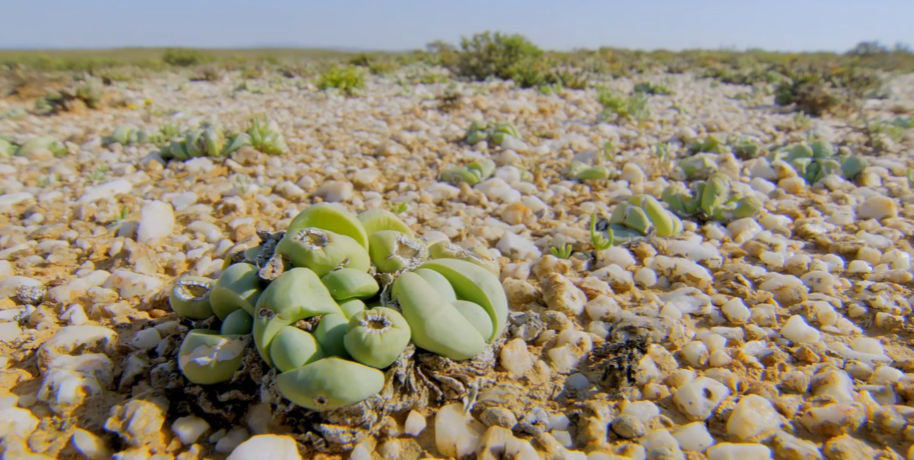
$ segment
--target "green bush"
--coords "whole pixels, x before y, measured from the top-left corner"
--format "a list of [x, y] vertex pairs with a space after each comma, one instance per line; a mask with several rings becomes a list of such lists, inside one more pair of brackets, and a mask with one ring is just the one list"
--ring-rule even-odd
[[523, 36], [518, 34], [508, 35], [497, 32], [493, 33], [487, 31], [468, 38], [464, 37], [461, 41], [461, 50], [458, 54], [453, 71], [459, 75], [481, 81], [491, 77], [495, 77], [507, 80], [517, 76], [519, 67], [524, 65], [524, 61], [540, 59], [544, 53], [539, 48]]
[[358, 89], [364, 88], [365, 83], [364, 74], [361, 70], [351, 65], [343, 67], [333, 66], [321, 74], [317, 85], [320, 90], [325, 90], [331, 88], [336, 88], [342, 93], [350, 96], [355, 94]]
[[207, 60], [203, 53], [197, 50], [182, 48], [169, 48], [164, 51], [162, 58], [163, 62], [173, 66], [188, 67], [200, 64], [206, 62]]

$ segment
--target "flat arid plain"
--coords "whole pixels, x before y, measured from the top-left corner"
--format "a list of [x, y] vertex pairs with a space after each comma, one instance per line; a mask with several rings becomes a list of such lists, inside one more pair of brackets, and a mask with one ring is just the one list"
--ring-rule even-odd
[[791, 460], [912, 459], [914, 438], [914, 155], [914, 53], [867, 42], [843, 54], [714, 51], [642, 52], [607, 48], [569, 52], [542, 51], [522, 36], [481, 32], [455, 45], [439, 42], [412, 53], [349, 53], [313, 50], [239, 50], [153, 49], [0, 53], [0, 451], [3, 459], [339, 459]]

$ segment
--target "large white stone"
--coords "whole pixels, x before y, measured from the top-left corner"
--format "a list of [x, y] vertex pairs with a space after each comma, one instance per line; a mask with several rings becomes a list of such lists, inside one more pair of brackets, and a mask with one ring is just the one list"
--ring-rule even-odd
[[61, 413], [67, 408], [71, 408], [82, 403], [86, 397], [100, 394], [113, 381], [113, 364], [106, 355], [98, 353], [87, 353], [77, 356], [61, 355], [53, 359], [44, 375], [41, 387], [37, 395], [37, 399], [47, 403], [54, 412]]
[[712, 413], [723, 400], [730, 395], [730, 390], [723, 384], [715, 380], [705, 377], [699, 377], [681, 386], [676, 390], [673, 400], [679, 410], [691, 420], [700, 421], [706, 420], [710, 417]]
[[199, 417], [191, 415], [192, 416], [181, 417], [175, 420], [171, 426], [171, 428], [182, 444], [187, 445], [194, 444], [201, 435], [209, 430], [210, 426], [205, 420]]
[[238, 445], [227, 458], [227, 460], [301, 460], [296, 441], [292, 438], [288, 436], [266, 434], [254, 436]]
[[141, 211], [141, 216], [137, 234], [137, 241], [140, 243], [149, 243], [161, 238], [169, 236], [173, 234], [175, 225], [175, 217], [172, 205], [161, 201], [152, 201], [144, 206]]
[[462, 458], [474, 453], [485, 430], [485, 426], [470, 415], [465, 414], [461, 404], [451, 404], [441, 408], [435, 417], [435, 441], [439, 452], [445, 457]]
[[741, 399], [731, 414], [727, 424], [727, 429], [731, 439], [742, 441], [756, 441], [764, 438], [774, 433], [783, 423], [783, 418], [766, 398], [756, 395], [748, 395]]

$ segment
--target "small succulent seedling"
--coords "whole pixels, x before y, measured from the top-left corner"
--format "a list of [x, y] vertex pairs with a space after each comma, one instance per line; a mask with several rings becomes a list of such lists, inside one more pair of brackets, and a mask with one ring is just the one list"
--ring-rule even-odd
[[489, 178], [494, 172], [496, 168], [495, 162], [489, 159], [480, 159], [464, 167], [456, 167], [450, 168], [443, 172], [439, 177], [439, 181], [450, 183], [455, 185], [464, 182], [471, 186]]
[[12, 141], [0, 135], [0, 157], [10, 157], [14, 155], [16, 151], [17, 147], [12, 143]]
[[672, 143], [668, 143], [664, 144], [659, 144], [655, 145], [654, 156], [659, 166], [659, 170], [665, 171], [669, 170], [670, 164], [675, 153], [675, 148]]
[[726, 221], [758, 215], [762, 207], [762, 202], [754, 195], [743, 195], [734, 190], [730, 178], [724, 174], [714, 173], [705, 181], [696, 181], [691, 184], [691, 190], [687, 190], [679, 184], [670, 185], [663, 191], [661, 199], [668, 204], [671, 210], [682, 216], [698, 216], [706, 220]]
[[589, 231], [592, 244], [597, 251], [604, 250], [614, 245], [614, 234], [612, 229], [608, 227], [607, 231], [608, 237], [604, 237], [601, 232], [597, 230], [597, 216], [595, 212], [591, 216]]
[[712, 155], [700, 153], [681, 160], [678, 162], [677, 166], [682, 172], [688, 180], [707, 178], [711, 174], [717, 171], [718, 167]]
[[642, 93], [652, 95], [667, 95], [672, 94], [670, 90], [667, 86], [659, 84], [655, 85], [649, 82], [644, 82], [634, 85], [634, 93]]
[[52, 136], [36, 136], [26, 141], [14, 151], [16, 156], [23, 156], [27, 157], [38, 151], [50, 151], [54, 157], [60, 157], [68, 154], [68, 149], [64, 143]]
[[393, 213], [397, 214], [401, 214], [405, 212], [409, 209], [408, 203], [404, 202], [395, 203], [391, 201], [388, 201], [388, 206]]
[[806, 130], [810, 128], [812, 124], [812, 118], [804, 112], [796, 112], [793, 118], [793, 122], [795, 129], [801, 131]]
[[143, 143], [148, 141], [148, 137], [145, 132], [132, 125], [119, 125], [111, 135], [104, 138], [103, 143], [108, 144], [112, 144], [116, 143], [125, 146], [134, 144]]
[[514, 125], [510, 123], [504, 122], [474, 121], [468, 130], [466, 136], [467, 144], [474, 145], [486, 140], [488, 143], [500, 146], [504, 141], [506, 136], [510, 136], [516, 139], [521, 139], [520, 133]]
[[614, 94], [605, 88], [598, 88], [598, 101], [603, 107], [603, 117], [612, 114], [618, 119], [621, 120], [627, 119], [642, 123], [646, 121], [650, 118], [651, 112], [647, 106], [648, 102], [648, 97], [643, 93], [637, 92], [629, 98], [625, 98]]
[[744, 160], [755, 158], [762, 152], [757, 142], [751, 139], [745, 138], [743, 139], [729, 141], [731, 151], [738, 158]]
[[694, 141], [689, 146], [689, 154], [692, 155], [700, 153], [718, 153], [716, 154], [726, 153], [728, 150], [727, 146], [715, 135], [710, 135], [703, 141]]
[[591, 166], [579, 161], [572, 161], [564, 170], [566, 177], [579, 180], [605, 180], [609, 178], [610, 172], [607, 167], [600, 165]]
[[652, 196], [640, 194], [631, 196], [626, 202], [617, 204], [609, 220], [609, 228], [612, 232], [613, 241], [629, 241], [636, 238], [648, 236], [658, 236], [663, 237], [677, 235], [681, 233], [683, 229], [682, 221], [673, 213], [663, 207], [661, 203]]
[[790, 145], [784, 148], [770, 153], [768, 160], [773, 164], [781, 160], [791, 167], [809, 184], [815, 184], [831, 174], [838, 174], [849, 180], [854, 180], [861, 174], [868, 164], [864, 158], [851, 155], [836, 156], [832, 145], [826, 142], [810, 138], [807, 142]]
[[560, 246], [554, 246], [550, 248], [550, 253], [554, 256], [561, 259], [568, 259], [572, 255], [573, 249], [572, 245], [569, 242], [564, 245]]
[[121, 209], [119, 213], [109, 225], [109, 229], [117, 229], [125, 223], [129, 217], [130, 213], [128, 206], [124, 205]]

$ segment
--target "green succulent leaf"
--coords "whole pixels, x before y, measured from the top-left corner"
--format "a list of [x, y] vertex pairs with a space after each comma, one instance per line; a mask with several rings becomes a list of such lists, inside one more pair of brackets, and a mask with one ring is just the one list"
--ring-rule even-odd
[[376, 395], [384, 388], [385, 376], [380, 370], [354, 362], [334, 357], [327, 357], [293, 370], [278, 375], [276, 379], [277, 388], [282, 395], [294, 403], [306, 408], [319, 411], [339, 408], [355, 404]]
[[191, 382], [202, 385], [216, 384], [230, 380], [236, 371], [241, 370], [244, 353], [250, 339], [246, 336], [223, 336], [214, 330], [196, 329], [188, 332], [179, 348], [178, 357], [178, 367]]
[[214, 313], [211, 303], [211, 295], [214, 285], [213, 281], [209, 278], [193, 276], [185, 276], [176, 281], [173, 285], [169, 293], [169, 303], [173, 311], [186, 318], [194, 320], [199, 320], [211, 317]]
[[410, 340], [411, 334], [410, 326], [404, 317], [397, 311], [386, 307], [376, 307], [356, 314], [350, 320], [343, 341], [346, 349], [350, 356], [361, 364], [381, 369], [388, 367], [395, 361], [406, 348]]

